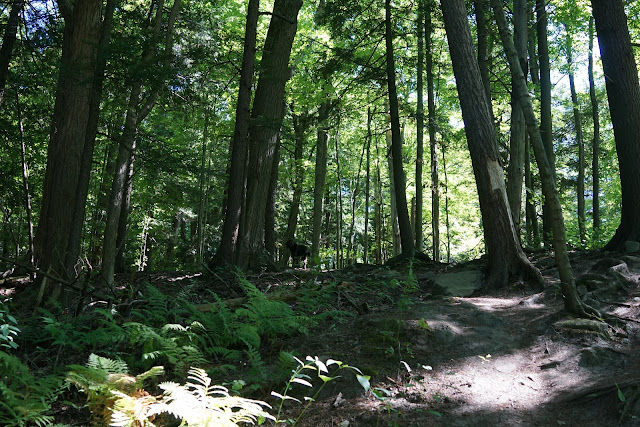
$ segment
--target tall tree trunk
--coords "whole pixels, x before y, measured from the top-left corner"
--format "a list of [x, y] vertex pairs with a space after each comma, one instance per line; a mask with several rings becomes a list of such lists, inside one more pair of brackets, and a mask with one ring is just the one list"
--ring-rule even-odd
[[438, 159], [436, 135], [436, 120], [435, 97], [435, 90], [433, 68], [433, 50], [434, 50], [432, 38], [433, 31], [432, 18], [431, 20], [432, 12], [433, 0], [426, 0], [425, 16], [426, 56], [427, 94], [428, 122], [428, 126], [430, 149], [431, 185], [432, 215], [432, 252], [433, 260], [440, 261], [441, 257], [440, 246], [440, 195], [438, 171]]
[[619, 0], [606, 1], [592, 0], [592, 4], [606, 84], [611, 119], [613, 127], [620, 172], [620, 178], [622, 194], [621, 213], [621, 222], [614, 236], [605, 246], [606, 250], [623, 250], [626, 241], [640, 241], [640, 191], [640, 142], [640, 88], [637, 67], [632, 48], [623, 2]]
[[276, 0], [264, 47], [260, 73], [251, 114], [252, 124], [249, 130], [249, 167], [247, 174], [246, 210], [243, 214], [246, 226], [242, 232], [241, 253], [237, 264], [242, 268], [261, 268], [266, 260], [264, 255], [265, 213], [269, 183], [277, 141], [284, 114], [284, 103], [285, 85], [290, 76], [289, 61], [292, 45], [297, 29], [297, 16], [303, 0]]
[[582, 127], [582, 119], [579, 107], [575, 84], [573, 69], [572, 46], [572, 39], [567, 26], [567, 51], [568, 71], [572, 104], [573, 104], [573, 110], [574, 122], [576, 133], [576, 140], [578, 148], [578, 172], [576, 189], [577, 193], [577, 214], [579, 230], [579, 237], [581, 245], [584, 246], [586, 239], [586, 234], [585, 199], [584, 190], [585, 160], [584, 143]]
[[206, 166], [207, 154], [207, 145], [209, 137], [209, 108], [205, 106], [204, 119], [204, 125], [202, 142], [201, 157], [199, 191], [199, 200], [197, 229], [197, 261], [200, 265], [204, 262], [205, 244], [205, 223], [206, 225], [205, 217], [207, 208], [206, 195], [206, 184], [208, 179]]
[[[102, 262], [102, 275], [107, 287], [112, 287], [116, 265], [116, 256], [118, 252], [118, 230], [126, 226], [128, 219], [128, 209], [122, 214], [129, 192], [128, 179], [132, 172], [136, 146], [136, 134], [139, 125], [147, 116], [155, 105], [161, 89], [161, 83], [152, 84], [147, 96], [143, 96], [143, 80], [139, 77], [135, 76], [131, 87], [128, 106], [123, 129], [119, 139], [119, 146], [115, 173], [112, 184], [104, 235]], [[174, 0], [165, 28], [164, 48], [162, 65], [167, 66], [173, 50], [173, 29], [181, 7], [181, 0]], [[150, 40], [158, 42], [162, 28], [164, 0], [160, 0], [150, 7], [155, 7], [155, 13], [152, 25], [152, 34]], [[155, 60], [160, 56], [155, 43], [149, 42], [143, 50], [140, 66], [144, 69], [152, 67]], [[152, 8], [150, 15], [154, 12]]]
[[383, 231], [382, 218], [382, 189], [380, 161], [380, 154], [377, 139], [376, 141], [376, 161], [375, 192], [374, 221], [375, 243], [375, 260], [376, 264], [381, 265], [383, 261], [382, 250], [383, 239], [382, 235]]
[[489, 65], [489, 57], [488, 38], [489, 34], [486, 15], [487, 13], [486, 8], [487, 0], [474, 0], [473, 2], [476, 19], [477, 47], [477, 59], [486, 96], [486, 100], [489, 102], [489, 106], [492, 122], [494, 123], [493, 107], [491, 101], [491, 92], [489, 74], [490, 76]]
[[503, 171], [500, 165], [496, 133], [492, 122], [487, 100], [473, 46], [464, 0], [443, 0], [441, 4], [446, 33], [448, 38], [454, 73], [456, 80], [468, 144], [475, 176], [483, 222], [487, 260], [487, 272], [486, 285], [490, 288], [499, 288], [507, 286], [510, 281], [517, 278], [530, 279], [541, 285], [543, 281], [542, 275], [529, 261], [522, 250], [513, 224], [506, 193]]
[[[555, 182], [555, 156], [553, 144], [552, 124], [551, 97], [551, 83], [548, 38], [548, 19], [545, 0], [536, 0], [536, 14], [537, 16], [536, 31], [538, 42], [538, 50], [540, 79], [540, 133], [551, 170]], [[545, 198], [543, 205], [543, 237], [545, 244], [550, 243], [552, 230], [551, 208]]]
[[402, 151], [402, 141], [400, 129], [399, 112], [395, 76], [395, 63], [393, 53], [393, 35], [391, 21], [391, 0], [385, 0], [385, 24], [386, 56], [387, 64], [386, 64], [392, 139], [391, 148], [391, 153], [393, 165], [394, 183], [396, 198], [396, 204], [402, 249], [404, 256], [413, 257], [415, 249], [413, 235], [411, 228], [406, 198], [406, 181], [403, 168]]
[[[512, 90], [511, 101], [511, 126], [510, 153], [509, 162], [507, 170], [507, 195], [514, 224], [518, 237], [520, 228], [521, 216], [522, 194], [522, 188], [524, 172], [524, 162], [526, 130], [522, 109], [517, 98]], [[526, 8], [527, 4], [527, 0], [514, 0], [513, 20], [514, 32], [514, 42], [518, 55], [522, 69], [527, 71], [527, 12]]]
[[528, 241], [534, 248], [538, 248], [540, 243], [538, 220], [533, 189], [533, 181], [531, 169], [531, 164], [530, 153], [531, 149], [528, 135], [526, 141], [524, 167], [525, 165], [525, 183], [526, 191], [525, 202], [526, 224], [526, 228]]
[[231, 149], [231, 159], [229, 179], [228, 184], [227, 201], [220, 245], [216, 254], [215, 262], [222, 264], [235, 264], [238, 246], [243, 203], [245, 198], [246, 166], [253, 76], [254, 72], [258, 17], [259, 17], [259, 0], [248, 0], [242, 67], [240, 73], [240, 78], [234, 132]]
[[501, 0], [491, 0], [497, 25], [509, 64], [512, 80], [517, 83], [513, 86], [521, 103], [528, 131], [540, 172], [544, 197], [551, 217], [553, 240], [553, 246], [566, 310], [574, 314], [584, 316], [588, 314], [598, 314], [591, 307], [584, 305], [578, 297], [567, 251], [564, 221], [553, 174], [553, 170], [549, 162], [527, 87], [523, 72], [520, 66], [518, 55], [509, 32], [506, 19]]
[[386, 137], [387, 157], [387, 169], [389, 176], [389, 185], [390, 203], [389, 207], [390, 211], [391, 231], [393, 256], [398, 256], [401, 252], [401, 248], [400, 231], [398, 223], [398, 217], [396, 201], [396, 188], [394, 178], [394, 166], [391, 152], [392, 142], [392, 137], [389, 123], [389, 127], [385, 133]]
[[113, 18], [117, 0], [108, 0], [105, 9], [105, 15], [102, 25], [97, 55], [97, 61], [90, 102], [89, 116], [87, 126], [85, 146], [82, 156], [82, 163], [78, 187], [73, 214], [73, 226], [69, 238], [69, 246], [66, 257], [66, 263], [69, 275], [76, 274], [72, 268], [78, 261], [80, 254], [84, 228], [86, 203], [88, 196], [95, 143], [98, 129], [98, 124], [100, 113], [100, 105], [106, 69], [108, 48], [110, 42]]
[[[293, 113], [294, 109], [292, 104], [291, 109], [293, 118], [294, 136], [294, 159], [293, 157], [294, 169], [293, 196], [289, 208], [287, 227], [283, 240], [285, 242], [294, 239], [297, 227], [300, 204], [302, 196], [304, 174], [303, 163], [303, 151], [305, 140], [305, 133], [307, 129], [308, 117], [307, 113], [298, 115]], [[281, 254], [280, 263], [286, 265], [290, 255], [289, 248], [284, 245]]]
[[63, 279], [73, 279], [68, 276], [70, 269], [65, 264], [69, 247], [69, 237], [76, 224], [72, 223], [77, 216], [69, 213], [69, 206], [74, 206], [80, 185], [83, 153], [85, 147], [87, 127], [90, 113], [90, 103], [96, 66], [97, 49], [99, 38], [101, 0], [77, 0], [72, 7], [66, 3], [60, 3], [60, 9], [65, 21], [62, 56], [47, 158], [47, 166], [44, 179], [42, 203], [36, 235], [35, 248], [35, 258], [39, 268]]
[[415, 186], [416, 190], [415, 205], [416, 203], [415, 222], [415, 246], [417, 251], [422, 251], [423, 247], [423, 233], [422, 229], [423, 207], [423, 187], [422, 180], [424, 157], [424, 106], [423, 97], [424, 87], [423, 80], [424, 58], [424, 0], [418, 0], [417, 23], [417, 39], [418, 43], [417, 68], [417, 90], [416, 123], [417, 128], [416, 155]]
[[337, 187], [336, 192], [337, 194], [336, 209], [336, 268], [341, 269], [343, 268], [343, 204], [342, 181], [342, 175], [340, 159], [339, 137], [340, 121], [338, 119], [338, 128], [336, 131], [336, 136], [334, 140], [336, 171]]
[[367, 264], [369, 260], [369, 225], [370, 191], [370, 181], [371, 177], [370, 174], [371, 146], [372, 132], [371, 130], [372, 114], [370, 106], [367, 111], [367, 125], [366, 148], [366, 169], [365, 192], [364, 220], [363, 255], [363, 263]]
[[314, 263], [319, 256], [320, 240], [322, 225], [324, 206], [323, 207], [327, 171], [328, 149], [328, 142], [327, 123], [330, 107], [330, 102], [326, 100], [321, 105], [319, 110], [316, 149], [314, 177], [313, 206], [312, 248], [311, 255]]
[[23, 8], [25, 3], [25, 0], [14, 0], [12, 5], [6, 25], [2, 41], [2, 46], [0, 49], [0, 107], [2, 103], [9, 71], [9, 66], [13, 51], [13, 48], [16, 38], [19, 20], [19, 15]]
[[29, 188], [29, 172], [26, 154], [26, 146], [25, 141], [21, 107], [19, 100], [19, 93], [16, 89], [16, 108], [20, 139], [23, 180], [24, 199], [26, 216], [28, 237], [28, 248], [29, 246], [27, 257], [29, 264], [33, 265], [34, 261], [34, 233], [32, 215], [31, 195]]
[[265, 223], [264, 240], [267, 259], [267, 263], [270, 268], [275, 269], [273, 263], [275, 262], [276, 252], [275, 220], [276, 212], [276, 195], [279, 172], [279, 168], [281, 141], [280, 135], [278, 135], [275, 150], [271, 174], [269, 178], [269, 183], [265, 213]]
[[594, 18], [591, 16], [589, 24], [589, 50], [588, 69], [589, 89], [590, 99], [592, 110], [593, 130], [592, 149], [593, 200], [593, 229], [597, 238], [600, 225], [599, 194], [600, 190], [599, 175], [600, 131], [598, 100], [596, 94], [593, 66], [594, 66], [594, 55], [593, 51], [594, 37]]

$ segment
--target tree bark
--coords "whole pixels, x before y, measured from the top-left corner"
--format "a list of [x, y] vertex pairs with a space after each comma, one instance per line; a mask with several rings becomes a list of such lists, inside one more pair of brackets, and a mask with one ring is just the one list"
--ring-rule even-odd
[[637, 67], [630, 38], [623, 2], [619, 0], [606, 1], [592, 0], [592, 7], [599, 43], [614, 134], [619, 165], [622, 196], [620, 225], [611, 239], [605, 246], [605, 250], [622, 250], [626, 241], [640, 241], [640, 191], [640, 119], [640, 88]]
[[26, 156], [26, 147], [24, 135], [24, 128], [22, 118], [22, 111], [19, 99], [19, 92], [16, 90], [16, 108], [20, 139], [23, 182], [24, 197], [28, 237], [28, 250], [27, 259], [30, 265], [34, 265], [34, 230], [32, 216], [31, 194], [29, 188], [29, 173], [28, 164]]
[[369, 218], [370, 196], [370, 181], [371, 177], [370, 164], [371, 157], [370, 157], [372, 134], [371, 128], [372, 116], [371, 108], [369, 107], [367, 111], [367, 125], [366, 148], [366, 168], [365, 191], [364, 221], [363, 252], [363, 263], [368, 265], [369, 257]]
[[402, 153], [402, 140], [400, 130], [399, 111], [395, 78], [395, 63], [393, 53], [393, 35], [391, 23], [391, 4], [390, 0], [385, 0], [385, 37], [386, 41], [387, 77], [391, 127], [392, 141], [391, 146], [396, 204], [402, 249], [404, 256], [413, 257], [415, 249], [410, 222], [406, 198], [406, 180], [403, 168]]
[[247, 12], [242, 67], [240, 73], [240, 79], [234, 131], [231, 152], [231, 161], [228, 185], [227, 202], [220, 245], [214, 262], [222, 264], [235, 264], [237, 252], [243, 203], [245, 197], [246, 169], [252, 88], [254, 69], [258, 19], [259, 15], [259, 0], [249, 0]]
[[63, 40], [63, 49], [49, 144], [41, 208], [35, 241], [35, 259], [39, 268], [65, 280], [74, 278], [68, 276], [70, 269], [65, 265], [69, 248], [69, 237], [74, 227], [74, 215], [69, 213], [69, 206], [74, 206], [79, 189], [90, 109], [90, 102], [95, 74], [100, 22], [101, 0], [79, 0], [74, 3], [73, 8], [61, 3], [60, 9], [65, 21]]
[[276, 0], [263, 51], [260, 74], [254, 100], [251, 117], [252, 123], [249, 130], [249, 167], [247, 174], [246, 210], [243, 214], [245, 227], [242, 232], [241, 253], [237, 264], [242, 268], [258, 269], [264, 266], [265, 259], [264, 255], [265, 213], [269, 183], [277, 140], [284, 115], [284, 99], [285, 85], [290, 76], [289, 61], [292, 45], [297, 29], [297, 16], [303, 0]]
[[589, 50], [588, 69], [589, 89], [590, 99], [592, 110], [593, 132], [592, 145], [592, 168], [593, 190], [592, 210], [593, 226], [593, 230], [597, 237], [600, 226], [599, 194], [600, 190], [599, 173], [600, 173], [599, 164], [600, 140], [599, 108], [598, 101], [596, 94], [593, 69], [594, 63], [594, 55], [593, 51], [594, 37], [594, 18], [591, 16], [589, 24]]
[[518, 278], [532, 279], [539, 286], [543, 280], [539, 271], [529, 262], [521, 248], [512, 220], [507, 198], [502, 168], [500, 164], [495, 129], [493, 125], [483, 84], [474, 51], [464, 0], [442, 0], [441, 5], [458, 91], [469, 149], [476, 180], [484, 229], [485, 243], [487, 258], [487, 271], [486, 286], [492, 288], [505, 288], [511, 280]]

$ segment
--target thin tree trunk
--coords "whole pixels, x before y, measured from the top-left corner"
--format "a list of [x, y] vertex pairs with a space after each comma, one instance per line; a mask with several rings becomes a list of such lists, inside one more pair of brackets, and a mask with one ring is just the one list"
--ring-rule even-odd
[[533, 181], [531, 169], [531, 164], [530, 153], [531, 149], [528, 135], [526, 139], [525, 156], [525, 160], [524, 164], [525, 168], [525, 179], [526, 195], [525, 202], [526, 224], [526, 228], [529, 244], [538, 249], [540, 242], [538, 220], [533, 190]]
[[372, 133], [371, 130], [372, 114], [370, 106], [367, 111], [367, 125], [366, 148], [366, 169], [365, 192], [364, 220], [363, 257], [363, 263], [368, 265], [369, 257], [369, 218], [370, 196], [370, 158]]
[[9, 66], [12, 56], [14, 43], [15, 43], [19, 20], [19, 15], [23, 8], [25, 3], [25, 0], [14, 0], [12, 5], [6, 25], [2, 41], [2, 46], [0, 49], [0, 106], [1, 108], [5, 89], [6, 83], [9, 72]]
[[578, 220], [580, 244], [584, 246], [586, 239], [585, 197], [584, 192], [585, 168], [585, 162], [584, 141], [582, 127], [582, 119], [579, 107], [575, 84], [573, 69], [572, 46], [572, 39], [567, 28], [568, 39], [567, 40], [567, 53], [568, 69], [571, 97], [573, 108], [574, 123], [576, 132], [576, 140], [578, 147], [578, 173], [576, 190], [577, 192], [577, 216]]
[[[302, 196], [304, 174], [303, 165], [303, 151], [305, 140], [305, 133], [307, 129], [308, 116], [305, 114], [297, 115], [292, 113], [293, 117], [294, 137], [295, 142], [293, 164], [294, 162], [294, 169], [293, 196], [289, 208], [287, 227], [283, 241], [286, 242], [290, 240], [294, 240], [298, 221], [299, 210]], [[284, 244], [281, 255], [280, 263], [286, 265], [290, 255], [288, 247]], [[293, 104], [290, 109], [293, 113]]]
[[209, 108], [205, 106], [204, 119], [204, 124], [201, 155], [199, 197], [200, 198], [198, 211], [197, 234], [197, 260], [198, 264], [202, 264], [204, 261], [205, 243], [205, 227], [206, 197], [206, 187], [207, 175], [206, 170], [207, 148], [207, 144], [209, 136]]
[[400, 129], [399, 112], [395, 76], [395, 63], [393, 53], [393, 35], [391, 21], [391, 0], [385, 0], [385, 30], [388, 92], [390, 113], [392, 141], [391, 146], [391, 151], [394, 173], [394, 182], [396, 198], [396, 204], [402, 249], [404, 256], [413, 257], [415, 250], [413, 235], [410, 223], [406, 197], [406, 180], [403, 168], [402, 149], [402, 139]]
[[599, 177], [600, 171], [599, 164], [600, 142], [600, 134], [599, 111], [598, 101], [596, 93], [594, 78], [594, 55], [593, 51], [594, 39], [594, 18], [591, 16], [589, 24], [589, 47], [588, 72], [590, 100], [592, 109], [593, 132], [592, 147], [592, 164], [593, 194], [592, 209], [594, 234], [598, 237], [600, 225], [600, 214], [599, 203], [600, 181]]
[[380, 161], [380, 154], [377, 139], [376, 142], [376, 165], [375, 188], [374, 222], [375, 242], [375, 260], [376, 264], [381, 265], [383, 261], [382, 252], [382, 244], [383, 240], [382, 233], [383, 228], [382, 221], [382, 189]]
[[392, 141], [391, 130], [389, 126], [385, 134], [386, 135], [387, 159], [387, 169], [389, 176], [390, 211], [391, 231], [392, 240], [393, 256], [398, 256], [401, 252], [401, 244], [396, 201], [396, 188], [394, 180], [394, 166], [391, 151]]
[[[121, 215], [129, 192], [128, 179], [132, 172], [136, 146], [136, 135], [139, 124], [150, 113], [158, 98], [161, 87], [159, 84], [152, 86], [147, 96], [143, 97], [143, 82], [140, 78], [136, 77], [131, 87], [127, 112], [123, 129], [120, 137], [118, 155], [116, 162], [116, 172], [114, 176], [111, 191], [110, 203], [108, 208], [103, 247], [102, 266], [102, 275], [107, 287], [112, 287], [116, 265], [116, 256], [118, 252], [118, 229], [125, 226], [128, 219], [128, 211]], [[166, 25], [163, 66], [167, 66], [173, 48], [173, 29], [180, 10], [181, 0], [174, 0]], [[153, 23], [151, 40], [158, 40], [162, 26], [164, 0], [159, 0], [157, 4], [151, 5], [156, 7]], [[159, 56], [155, 43], [149, 43], [143, 51], [140, 65], [144, 68], [151, 67], [155, 58]]]
[[422, 180], [424, 157], [424, 106], [423, 97], [424, 87], [423, 80], [424, 58], [424, 0], [418, 0], [417, 21], [417, 39], [418, 43], [417, 62], [417, 90], [416, 122], [417, 130], [416, 155], [415, 186], [416, 190], [415, 203], [416, 207], [414, 228], [415, 230], [415, 243], [416, 251], [422, 251], [423, 247], [423, 233], [422, 229], [423, 213], [423, 187]]
[[235, 264], [237, 255], [243, 204], [245, 197], [246, 169], [252, 88], [254, 69], [258, 19], [259, 15], [259, 0], [249, 0], [247, 10], [242, 67], [240, 73], [240, 78], [234, 132], [231, 148], [231, 159], [225, 215], [220, 245], [216, 254], [215, 262], [223, 264]]
[[[507, 195], [514, 224], [518, 237], [520, 231], [522, 196], [522, 188], [524, 172], [524, 161], [526, 126], [524, 120], [522, 110], [517, 98], [512, 90], [511, 101], [511, 128], [510, 153], [509, 162], [507, 170]], [[527, 4], [527, 0], [514, 0], [513, 22], [514, 30], [514, 42], [522, 69], [527, 70], [527, 12], [526, 8]]]
[[433, 52], [434, 48], [432, 39], [433, 29], [432, 21], [431, 17], [432, 13], [433, 0], [426, 0], [425, 17], [426, 53], [427, 96], [428, 118], [428, 127], [430, 146], [431, 187], [432, 227], [432, 255], [434, 261], [440, 261], [441, 257], [440, 246], [440, 195], [438, 171], [438, 159], [436, 135], [436, 120], [435, 97], [435, 90], [433, 68]]
[[265, 221], [264, 242], [268, 264], [270, 268], [275, 267], [271, 264], [276, 260], [276, 239], [275, 235], [276, 197], [279, 169], [280, 151], [281, 145], [280, 134], [278, 136], [275, 149], [271, 175], [269, 179], [268, 195], [265, 212]]
[[336, 217], [336, 231], [337, 235], [336, 240], [336, 258], [337, 268], [339, 269], [343, 268], [343, 244], [342, 240], [343, 236], [343, 204], [342, 181], [342, 174], [340, 160], [339, 137], [338, 135], [340, 124], [338, 120], [338, 128], [336, 131], [336, 137], [334, 138], [335, 146], [335, 156], [336, 168], [337, 188]]
[[22, 116], [21, 106], [19, 102], [19, 93], [16, 89], [16, 106], [17, 116], [20, 138], [23, 181], [24, 198], [26, 215], [28, 238], [28, 250], [27, 259], [29, 264], [33, 266], [34, 260], [34, 230], [32, 217], [31, 196], [29, 189], [29, 174], [28, 165], [26, 157], [26, 146], [24, 138], [24, 130]]
[[328, 149], [328, 144], [327, 121], [330, 108], [330, 101], [324, 101], [320, 107], [318, 117], [318, 122], [315, 163], [313, 201], [314, 199], [313, 214], [312, 241], [312, 261], [319, 257], [320, 239], [321, 235], [324, 205], [323, 207], [327, 171]]

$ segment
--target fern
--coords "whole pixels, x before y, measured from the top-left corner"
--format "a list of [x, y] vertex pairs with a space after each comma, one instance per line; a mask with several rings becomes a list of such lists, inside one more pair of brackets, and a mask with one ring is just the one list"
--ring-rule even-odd
[[[164, 367], [156, 366], [145, 372], [134, 377], [128, 374], [128, 367], [123, 361], [106, 358], [91, 354], [86, 365], [70, 365], [71, 370], [67, 374], [67, 382], [74, 385], [87, 395], [87, 403], [94, 418], [106, 421], [112, 419], [114, 408], [118, 408], [119, 413], [133, 414], [138, 417], [147, 412], [151, 401], [145, 406], [141, 406], [142, 400], [138, 401], [136, 398], [148, 395], [142, 387], [145, 380], [164, 374]], [[134, 405], [132, 410], [129, 404]], [[136, 397], [131, 401], [130, 397]]]
[[265, 418], [275, 422], [275, 418], [263, 409], [270, 406], [263, 402], [230, 395], [226, 387], [211, 385], [211, 380], [203, 369], [191, 368], [189, 372], [189, 382], [185, 385], [169, 382], [160, 384], [160, 388], [164, 390], [164, 395], [161, 402], [151, 404], [149, 416], [166, 412], [182, 420], [183, 424], [194, 425], [236, 426], [240, 423], [261, 423]]
[[12, 425], [23, 426], [29, 424], [35, 424], [39, 426], [51, 425], [54, 416], [48, 415], [51, 409], [51, 404], [55, 401], [62, 391], [62, 379], [56, 376], [34, 377], [29, 370], [18, 358], [3, 351], [0, 351], [0, 400], [0, 425]]

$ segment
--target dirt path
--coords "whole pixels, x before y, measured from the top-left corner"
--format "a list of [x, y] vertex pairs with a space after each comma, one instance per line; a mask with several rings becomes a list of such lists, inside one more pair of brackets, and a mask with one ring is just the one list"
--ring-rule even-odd
[[347, 320], [333, 329], [307, 337], [296, 345], [298, 352], [337, 359], [358, 367], [371, 378], [371, 386], [378, 389], [379, 399], [371, 393], [364, 394], [355, 379], [349, 376], [329, 384], [296, 425], [306, 426], [462, 426], [475, 425], [579, 426], [640, 425], [640, 324], [640, 295], [636, 266], [630, 263], [624, 277], [632, 287], [622, 300], [600, 307], [603, 311], [630, 319], [625, 329], [604, 327], [600, 332], [578, 330], [579, 325], [562, 323], [569, 318], [563, 310], [562, 301], [552, 284], [543, 293], [531, 298], [522, 294], [465, 298], [419, 299], [405, 310], [381, 309]]

